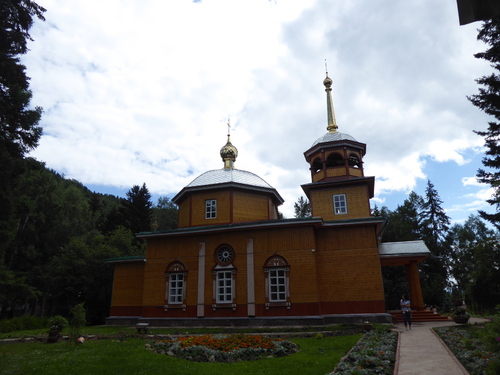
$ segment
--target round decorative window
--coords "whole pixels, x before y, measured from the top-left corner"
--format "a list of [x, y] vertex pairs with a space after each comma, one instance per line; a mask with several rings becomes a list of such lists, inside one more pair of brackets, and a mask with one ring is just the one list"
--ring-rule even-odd
[[215, 259], [216, 257], [216, 262], [220, 264], [221, 265], [227, 265], [231, 263], [233, 261], [235, 254], [234, 250], [228, 245], [222, 245], [216, 250]]

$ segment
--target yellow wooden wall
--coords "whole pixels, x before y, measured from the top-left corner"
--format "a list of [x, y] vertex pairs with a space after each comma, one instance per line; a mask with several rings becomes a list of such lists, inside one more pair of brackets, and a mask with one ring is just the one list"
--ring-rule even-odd
[[[371, 217], [368, 188], [365, 184], [359, 186], [334, 188], [322, 190], [313, 190], [310, 194], [310, 199], [312, 210], [312, 216], [317, 217], [321, 217], [326, 221]], [[346, 196], [348, 214], [343, 214], [335, 215], [334, 211], [333, 198], [335, 194], [345, 194]]]
[[144, 273], [144, 267], [145, 263], [134, 262], [132, 263], [127, 263], [115, 264], [114, 271], [113, 291], [112, 300], [112, 306], [141, 306], [142, 304]]
[[183, 201], [179, 204], [178, 217], [178, 226], [179, 228], [188, 227], [190, 226], [190, 219], [191, 201], [188, 196], [188, 198]]
[[371, 301], [384, 299], [383, 283], [375, 230], [376, 226], [355, 226], [332, 230], [320, 230], [317, 237], [318, 246], [317, 255], [317, 265], [318, 283], [322, 302], [359, 301]]
[[[266, 193], [249, 192], [238, 190], [233, 191], [225, 190], [209, 192], [193, 192], [179, 204], [179, 228], [194, 226], [216, 225], [239, 222], [259, 221], [277, 218], [275, 206]], [[206, 219], [205, 214], [206, 200], [217, 199], [217, 217], [212, 219]]]
[[240, 191], [235, 191], [233, 194], [233, 222], [241, 222], [265, 220], [269, 219], [268, 203], [268, 199], [266, 195]]
[[[218, 224], [229, 223], [230, 221], [230, 215], [231, 193], [225, 190], [217, 190], [219, 191], [191, 193], [190, 197], [191, 201], [191, 226], [201, 226]], [[217, 217], [212, 219], [205, 219], [206, 209], [206, 200], [210, 199], [217, 199]]]
[[[165, 304], [166, 281], [165, 272], [169, 264], [175, 260], [183, 262], [187, 268], [186, 289], [187, 305], [196, 306], [198, 295], [198, 271], [200, 242], [205, 242], [206, 255], [204, 289], [205, 299], [204, 304], [209, 307], [213, 302], [213, 270], [216, 264], [214, 257], [214, 252], [220, 244], [227, 243], [235, 249], [236, 256], [233, 264], [236, 268], [236, 304], [247, 305], [247, 239], [252, 238], [254, 247], [254, 278], [255, 304], [266, 304], [264, 266], [267, 259], [276, 253], [284, 257], [290, 265], [290, 303], [304, 304], [320, 302], [383, 301], [384, 297], [380, 263], [377, 246], [375, 225], [369, 225], [322, 229], [316, 229], [312, 226], [302, 226], [219, 233], [150, 238], [147, 239], [147, 262], [143, 265], [138, 263], [117, 265], [115, 272], [115, 284], [113, 294], [113, 306], [161, 306]], [[139, 275], [144, 272], [144, 279]]]
[[266, 302], [265, 295], [265, 279], [264, 266], [267, 259], [275, 253], [284, 257], [288, 262], [290, 266], [290, 280], [291, 302], [298, 303], [315, 302], [318, 298], [318, 291], [315, 278], [316, 270], [315, 246], [316, 247], [313, 227], [303, 227], [280, 229], [261, 231], [253, 233], [254, 247], [255, 283], [255, 303], [262, 304]]

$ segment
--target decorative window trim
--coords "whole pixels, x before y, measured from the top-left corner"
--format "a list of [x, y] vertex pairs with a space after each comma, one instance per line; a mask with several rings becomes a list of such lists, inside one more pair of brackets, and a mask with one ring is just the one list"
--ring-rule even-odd
[[229, 308], [233, 310], [233, 311], [237, 311], [236, 310], [237, 305], [233, 303], [229, 304], [226, 304], [218, 303], [216, 304], [212, 304], [212, 310], [215, 311], [218, 309], [229, 309]]
[[182, 309], [182, 311], [186, 311], [186, 304], [180, 304], [182, 305], [176, 304], [169, 304], [171, 305], [166, 304], [165, 306], [164, 304], [164, 311], [168, 311], [170, 309], [178, 310]]
[[[290, 266], [285, 258], [276, 253], [270, 257], [266, 260], [264, 268], [265, 278], [265, 295], [266, 299], [265, 308], [268, 309], [272, 307], [285, 307], [289, 310], [291, 308], [290, 295], [290, 279], [289, 274], [290, 270]], [[284, 275], [278, 278], [284, 278], [284, 283], [278, 283], [277, 287], [284, 286], [285, 299], [271, 299], [271, 294], [273, 293], [271, 290], [271, 279], [278, 276], [272, 276], [273, 271], [283, 271]]]
[[230, 265], [234, 262], [235, 256], [236, 254], [234, 248], [230, 245], [225, 243], [220, 245], [219, 245], [216, 249], [214, 253], [214, 259], [216, 263], [217, 264], [224, 267]]
[[215, 219], [217, 216], [217, 200], [215, 199], [207, 199], [209, 200], [205, 200], [205, 218], [208, 219]]
[[[225, 267], [217, 265], [212, 271], [213, 277], [213, 302], [212, 306], [213, 310], [220, 308], [231, 308], [236, 311], [235, 297], [236, 299], [236, 277], [237, 269], [231, 265]], [[218, 276], [221, 273], [231, 273], [231, 300], [221, 300], [219, 296], [218, 289], [219, 288], [218, 281], [219, 281]], [[227, 281], [227, 278], [222, 279]], [[226, 285], [222, 286], [226, 288]], [[223, 294], [226, 295], [226, 293]]]
[[[216, 266], [212, 271], [213, 279], [213, 290], [214, 292], [213, 297], [214, 303], [212, 304], [212, 308], [223, 308], [232, 307], [234, 303], [236, 295], [236, 268], [231, 266], [225, 267]], [[229, 271], [231, 274], [231, 300], [221, 300], [218, 288], [219, 288], [218, 282], [219, 280], [218, 275], [222, 273], [228, 273]], [[223, 280], [227, 280], [227, 278], [223, 278]], [[224, 295], [228, 295], [225, 292]], [[225, 285], [222, 287], [226, 287]]]
[[[185, 312], [186, 306], [185, 302], [186, 298], [187, 280], [188, 272], [186, 266], [180, 261], [176, 259], [168, 265], [165, 274], [166, 279], [165, 300], [166, 304], [164, 306], [165, 310], [174, 308], [177, 309], [183, 309]], [[170, 297], [171, 288], [170, 290], [171, 276], [173, 275], [182, 275], [182, 287], [176, 289], [182, 289], [182, 301], [178, 302], [170, 302]]]
[[291, 302], [268, 302], [264, 304], [267, 311], [268, 310], [271, 308], [282, 307], [286, 307], [287, 311], [291, 309]]
[[347, 201], [346, 194], [336, 194], [332, 196], [333, 202], [334, 214], [336, 215], [340, 215], [347, 214], [348, 212]]

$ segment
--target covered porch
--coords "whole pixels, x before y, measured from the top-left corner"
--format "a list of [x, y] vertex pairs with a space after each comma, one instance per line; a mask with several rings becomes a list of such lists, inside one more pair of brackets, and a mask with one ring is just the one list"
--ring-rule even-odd
[[[432, 311], [426, 311], [424, 303], [418, 269], [418, 265], [424, 260], [431, 255], [430, 251], [422, 240], [417, 240], [413, 241], [389, 242], [379, 244], [379, 251], [381, 267], [398, 266], [405, 266], [410, 292], [410, 297], [413, 321], [434, 321], [447, 320], [447, 317], [442, 316]], [[387, 311], [393, 316], [393, 322], [402, 321], [401, 312], [400, 310]]]
[[421, 311], [425, 310], [420, 280], [418, 270], [418, 265], [430, 255], [430, 251], [422, 240], [414, 241], [388, 242], [379, 244], [379, 251], [381, 267], [398, 266], [405, 266], [410, 292], [410, 298], [412, 310]]

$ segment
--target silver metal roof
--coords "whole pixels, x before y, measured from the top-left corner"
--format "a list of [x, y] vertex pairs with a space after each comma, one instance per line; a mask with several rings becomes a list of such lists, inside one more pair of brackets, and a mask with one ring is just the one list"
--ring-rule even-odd
[[430, 251], [422, 240], [417, 240], [413, 241], [391, 242], [379, 243], [379, 255], [382, 257], [395, 257], [404, 256], [427, 255], [431, 255]]
[[225, 169], [220, 169], [208, 171], [200, 175], [185, 187], [194, 187], [210, 185], [233, 182], [253, 186], [273, 189], [274, 188], [261, 178], [255, 174], [247, 171], [229, 168]]
[[358, 141], [353, 137], [352, 136], [345, 133], [335, 132], [331, 133], [329, 132], [324, 135], [316, 140], [313, 144], [312, 147], [320, 143], [325, 143], [335, 141], [348, 140], [356, 142]]
[[177, 195], [172, 198], [172, 202], [177, 203], [187, 192], [215, 189], [230, 188], [238, 188], [264, 192], [270, 194], [274, 197], [273, 199], [277, 205], [281, 205], [284, 201], [283, 199], [275, 189], [260, 177], [253, 173], [247, 171], [230, 168], [221, 169], [208, 171], [202, 174], [195, 179], [188, 185], [181, 190]]

